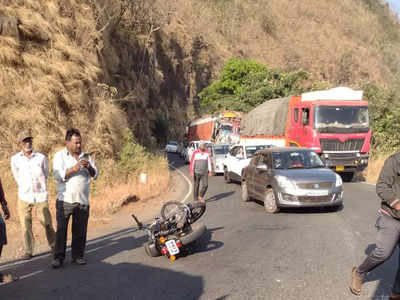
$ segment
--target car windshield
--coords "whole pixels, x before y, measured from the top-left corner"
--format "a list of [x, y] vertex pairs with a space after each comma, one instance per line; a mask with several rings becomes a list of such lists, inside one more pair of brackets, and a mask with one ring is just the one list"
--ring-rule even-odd
[[227, 154], [229, 151], [229, 146], [227, 145], [218, 145], [220, 146], [215, 146], [215, 151], [216, 155], [218, 155]]
[[369, 124], [368, 107], [364, 106], [353, 107], [351, 106], [317, 106], [315, 109], [315, 127], [318, 131], [322, 133], [337, 132], [338, 130], [341, 132], [365, 132], [369, 130]]
[[273, 167], [276, 169], [293, 169], [298, 168], [302, 169], [307, 168], [321, 168], [325, 167], [319, 156], [315, 152], [311, 151], [297, 151], [293, 151], [273, 152], [272, 156], [273, 158]]
[[169, 140], [168, 145], [178, 145], [178, 143], [174, 141], [170, 141]]
[[255, 153], [259, 150], [266, 149], [264, 148], [268, 148], [271, 146], [267, 145], [258, 145], [254, 146], [247, 146], [245, 147], [247, 156], [247, 158], [249, 158], [253, 157]]

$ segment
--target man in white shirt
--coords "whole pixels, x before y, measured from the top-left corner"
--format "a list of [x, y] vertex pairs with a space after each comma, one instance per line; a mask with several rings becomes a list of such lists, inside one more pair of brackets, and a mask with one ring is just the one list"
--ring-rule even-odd
[[72, 216], [72, 237], [71, 250], [72, 262], [79, 265], [84, 265], [86, 262], [84, 255], [86, 245], [87, 227], [89, 215], [89, 186], [92, 179], [96, 179], [98, 175], [98, 171], [90, 155], [82, 151], [82, 140], [79, 130], [72, 128], [67, 130], [65, 139], [66, 143], [66, 147], [55, 154], [53, 162], [53, 168], [54, 176], [57, 182], [57, 191], [58, 195], [56, 207], [57, 211], [57, 225], [56, 242], [53, 262], [51, 267], [56, 268], [62, 267], [65, 257], [68, 225], [70, 217]]
[[11, 169], [18, 186], [18, 209], [24, 242], [25, 248], [25, 252], [23, 259], [27, 260], [32, 258], [34, 246], [34, 238], [32, 230], [32, 208], [36, 208], [38, 217], [41, 224], [44, 227], [48, 243], [53, 251], [55, 240], [55, 232], [53, 228], [51, 216], [48, 204], [47, 179], [48, 177], [48, 159], [42, 154], [33, 150], [33, 138], [30, 131], [24, 131], [19, 134], [18, 138], [22, 151], [11, 157]]

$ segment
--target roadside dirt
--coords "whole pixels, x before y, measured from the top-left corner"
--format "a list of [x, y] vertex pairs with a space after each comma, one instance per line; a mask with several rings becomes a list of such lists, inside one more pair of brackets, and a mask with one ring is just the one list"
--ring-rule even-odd
[[[171, 183], [168, 189], [163, 193], [160, 196], [141, 200], [137, 202], [130, 203], [124, 206], [116, 213], [108, 216], [100, 221], [89, 219], [88, 237], [88, 241], [117, 231], [123, 229], [136, 226], [131, 216], [132, 212], [142, 221], [147, 221], [159, 214], [162, 204], [171, 200], [182, 200], [190, 188], [185, 180], [177, 171], [171, 170]], [[4, 246], [0, 260], [0, 264], [5, 262], [19, 259], [23, 254], [23, 246], [21, 241], [14, 235], [21, 235], [20, 231], [13, 230], [12, 232], [8, 231], [8, 244]], [[36, 243], [34, 253], [34, 255], [39, 255], [47, 252], [50, 250], [47, 244], [42, 227], [36, 224], [33, 229]], [[10, 222], [18, 222], [18, 218], [14, 214]], [[71, 232], [69, 230], [68, 237], [69, 237], [68, 244], [70, 243]]]

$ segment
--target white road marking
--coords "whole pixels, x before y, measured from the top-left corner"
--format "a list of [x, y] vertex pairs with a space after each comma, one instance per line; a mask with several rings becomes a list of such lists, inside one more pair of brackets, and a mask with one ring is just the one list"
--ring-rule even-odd
[[192, 192], [193, 187], [191, 182], [189, 178], [181, 171], [175, 167], [171, 164], [169, 165], [175, 170], [185, 179], [189, 186], [189, 190], [184, 198], [181, 202], [186, 202], [186, 201]]

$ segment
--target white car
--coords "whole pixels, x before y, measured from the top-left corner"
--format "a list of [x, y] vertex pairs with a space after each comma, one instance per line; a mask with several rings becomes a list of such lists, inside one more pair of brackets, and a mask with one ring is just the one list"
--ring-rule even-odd
[[214, 173], [217, 174], [223, 174], [224, 172], [224, 164], [225, 160], [230, 148], [230, 145], [226, 144], [215, 144], [213, 149], [214, 149], [213, 157], [212, 157], [214, 164]]
[[226, 157], [224, 161], [224, 179], [227, 184], [233, 181], [241, 182], [242, 170], [249, 165], [251, 159], [257, 151], [263, 149], [272, 147], [272, 145], [261, 144], [259, 145], [244, 145], [240, 144], [232, 147]]
[[207, 148], [208, 143], [209, 144], [213, 144], [209, 141], [193, 141], [189, 142], [186, 153], [185, 162], [188, 163], [190, 162], [192, 155], [193, 154], [195, 150], [197, 150], [199, 146], [201, 143], [205, 143]]
[[166, 152], [169, 153], [177, 153], [179, 148], [179, 146], [177, 142], [175, 141], [169, 141], [166, 146], [165, 149]]

